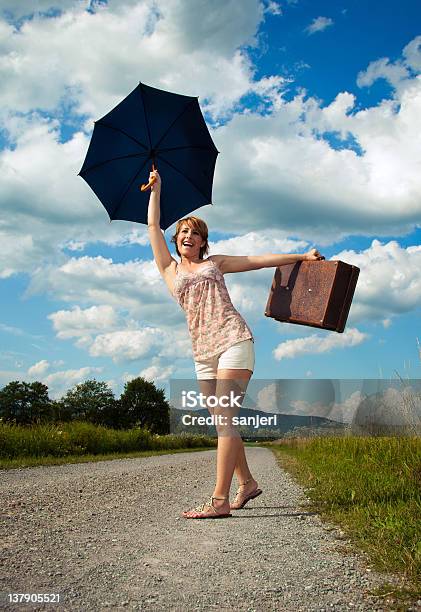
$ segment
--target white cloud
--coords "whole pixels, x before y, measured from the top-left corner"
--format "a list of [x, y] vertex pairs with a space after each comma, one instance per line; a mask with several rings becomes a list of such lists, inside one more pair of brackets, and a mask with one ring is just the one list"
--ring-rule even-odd
[[266, 412], [273, 413], [279, 413], [278, 398], [279, 392], [275, 383], [268, 385], [262, 389], [257, 393], [256, 400], [256, 409]]
[[273, 0], [269, 0], [266, 7], [265, 8], [265, 12], [274, 15], [278, 16], [283, 14], [281, 5], [277, 2]]
[[[24, 121], [25, 131], [17, 137], [16, 148], [6, 148], [0, 154], [0, 162], [2, 169], [2, 179], [0, 187], [0, 198], [4, 212], [0, 227], [0, 235], [3, 247], [0, 256], [0, 275], [5, 278], [18, 271], [32, 271], [45, 260], [53, 258], [60, 261], [65, 259], [59, 247], [77, 236], [79, 242], [96, 240], [96, 236], [105, 237], [116, 231], [116, 227], [111, 229], [106, 221], [106, 212], [85, 189], [83, 183], [76, 175], [79, 168], [81, 147], [87, 146], [87, 139], [80, 133], [65, 143], [60, 144], [57, 125], [33, 116], [30, 120]], [[99, 228], [102, 234], [97, 234]]]
[[116, 104], [123, 94], [133, 89], [133, 75], [140, 75], [143, 82], [189, 95], [200, 92], [203, 98], [212, 99], [211, 110], [217, 114], [227, 110], [253, 86], [253, 68], [246, 54], [238, 50], [243, 44], [254, 44], [258, 27], [263, 18], [263, 8], [260, 2], [253, 0], [244, 0], [240, 3], [217, 0], [210, 4], [205, 0], [161, 0], [158, 6], [153, 0], [141, 2], [129, 2], [125, 0], [104, 5], [93, 13], [87, 12], [83, 2], [66, 5], [64, 13], [53, 18], [37, 18], [25, 22], [15, 37], [13, 27], [3, 26], [3, 58], [0, 65], [3, 87], [0, 96], [1, 106], [21, 111], [37, 108], [52, 111], [61, 104], [76, 103], [74, 110], [96, 117], [101, 116]]
[[93, 306], [84, 310], [77, 305], [70, 311], [61, 310], [47, 316], [53, 322], [53, 326], [58, 338], [63, 339], [87, 335], [95, 333], [115, 327], [117, 323], [117, 316], [115, 310], [110, 305], [104, 305], [100, 306]]
[[287, 414], [291, 414], [305, 416], [315, 416], [319, 417], [330, 418], [329, 414], [331, 406], [331, 404], [318, 401], [314, 402], [309, 402], [305, 400], [292, 400], [289, 405], [284, 412]]
[[67, 390], [73, 386], [81, 383], [90, 378], [95, 378], [95, 374], [100, 373], [103, 368], [99, 367], [93, 367], [90, 366], [77, 369], [72, 369], [55, 372], [43, 377], [42, 382], [48, 386], [49, 390], [49, 396], [55, 400], [67, 392]]
[[342, 422], [347, 423], [351, 423], [355, 415], [356, 411], [360, 405], [364, 397], [361, 391], [355, 391], [347, 397], [344, 401], [339, 403], [335, 403], [331, 410], [329, 414], [329, 418]]
[[86, 243], [79, 241], [70, 240], [69, 242], [63, 245], [64, 247], [65, 248], [71, 251], [82, 251], [85, 249]]
[[[124, 222], [109, 222], [104, 208], [77, 174], [88, 145], [89, 136], [80, 132], [64, 143], [60, 131], [68, 112], [62, 108], [52, 120], [35, 113], [19, 117], [15, 113], [18, 103], [26, 104], [25, 110], [65, 97], [75, 102], [74, 111], [81, 111], [80, 102], [90, 107], [83, 110], [97, 119], [134, 86], [127, 75], [151, 70], [147, 54], [153, 54], [153, 68], [165, 66], [162, 87], [173, 86], [188, 94], [202, 92], [203, 106], [218, 114], [233, 108], [244, 93], [252, 91], [270, 102], [266, 116], [253, 112], [236, 113], [231, 122], [211, 131], [219, 150], [223, 151], [224, 163], [218, 162], [214, 190], [214, 205], [197, 211], [213, 229], [241, 234], [252, 228], [258, 233], [270, 229], [325, 244], [342, 239], [351, 234], [376, 235], [403, 234], [413, 229], [421, 213], [421, 159], [420, 78], [406, 79], [407, 86], [398, 90], [395, 98], [355, 113], [355, 96], [343, 91], [325, 108], [320, 102], [301, 93], [287, 103], [279, 92], [281, 85], [276, 75], [254, 81], [252, 63], [235, 47], [253, 37], [262, 19], [262, 8], [252, 1], [241, 34], [232, 34], [236, 24], [228, 19], [222, 35], [226, 44], [211, 51], [206, 36], [198, 53], [207, 54], [193, 65], [181, 63], [192, 76], [196, 92], [184, 90], [187, 85], [168, 60], [178, 45], [190, 47], [196, 39], [183, 20], [191, 4], [165, 0], [158, 16], [152, 3], [112, 3], [91, 16], [78, 5], [56, 18], [29, 20], [18, 37], [3, 23], [6, 48], [2, 92], [17, 99], [4, 99], [2, 117], [14, 146], [0, 153], [2, 169], [0, 196], [5, 215], [1, 225], [0, 277], [7, 277], [19, 271], [32, 272], [46, 262], [65, 263], [62, 248], [76, 249], [99, 240], [115, 246], [129, 244], [149, 245], [146, 228]], [[351, 149], [335, 150], [323, 136], [327, 132], [338, 132], [342, 138], [352, 138], [364, 154], [360, 155]], [[76, 34], [91, 28], [96, 61], [89, 62]], [[51, 55], [51, 48], [55, 48], [58, 66], [50, 62], [48, 76], [41, 78], [32, 65]], [[407, 67], [418, 65], [418, 42], [414, 38], [403, 51]], [[221, 17], [214, 7], [208, 8], [201, 31], [219, 26]], [[146, 56], [129, 51], [132, 36], [149, 48]], [[33, 89], [44, 81], [57, 92], [39, 92], [46, 99], [38, 101]], [[237, 3], [222, 3], [225, 18], [237, 16]], [[109, 69], [103, 70], [101, 50], [106, 43]], [[63, 80], [73, 73], [78, 84], [69, 90]], [[217, 76], [211, 78], [208, 71], [216, 64]], [[157, 49], [149, 50], [158, 40], [164, 43]], [[140, 24], [149, 23], [146, 34]], [[145, 10], [150, 20], [144, 22]]]
[[[34, 274], [28, 291], [28, 295], [45, 292], [53, 295], [62, 300], [70, 302], [76, 301], [83, 304], [106, 305], [116, 308], [128, 310], [132, 315], [141, 316], [143, 321], [169, 316], [168, 324], [176, 318], [174, 314], [175, 309], [170, 307], [172, 299], [154, 261], [129, 261], [125, 263], [114, 263], [110, 258], [85, 256], [77, 258], [71, 257], [64, 265], [56, 266], [51, 265], [44, 268], [39, 268]], [[158, 304], [163, 305], [158, 314], [156, 309]]]
[[319, 16], [313, 20], [311, 24], [304, 30], [310, 35], [315, 33], [320, 32], [333, 25], [333, 20], [327, 17]]
[[308, 242], [301, 240], [294, 240], [287, 237], [283, 231], [274, 231], [269, 229], [263, 232], [250, 231], [243, 235], [215, 242], [210, 241], [209, 244], [210, 249], [209, 254], [223, 253], [229, 255], [251, 255], [264, 254], [272, 252], [290, 252], [295, 249], [297, 252], [302, 250], [308, 248]]
[[[411, 79], [411, 86], [400, 92], [397, 100], [384, 100], [376, 106], [355, 112], [355, 96], [346, 92], [340, 93], [332, 103], [325, 107], [314, 99], [298, 95], [289, 102], [279, 100], [270, 117], [251, 113], [235, 116], [231, 122], [215, 131], [218, 148], [229, 153], [216, 174], [214, 206], [203, 209], [202, 215], [210, 226], [240, 233], [252, 227], [256, 231], [272, 227], [306, 239], [326, 244], [341, 240], [351, 234], [370, 235], [404, 234], [412, 230], [418, 222], [421, 212], [421, 175], [418, 170], [421, 163], [421, 117], [418, 111], [421, 103], [421, 79]], [[339, 134], [344, 140], [344, 149], [334, 149], [329, 142], [329, 132]]]
[[21, 234], [19, 229], [10, 228], [6, 231], [2, 231], [2, 225], [0, 222], [0, 236], [2, 247], [0, 255], [0, 279], [8, 278], [19, 271], [33, 269], [36, 263], [45, 254], [41, 243], [34, 244], [34, 238], [29, 234]]
[[141, 246], [149, 246], [150, 242], [149, 238], [148, 229], [146, 226], [140, 226], [136, 224], [136, 226], [131, 228], [122, 235], [118, 235], [107, 237], [104, 242], [109, 245], [116, 246], [120, 246], [133, 245], [137, 244]]
[[293, 358], [307, 354], [316, 354], [329, 352], [338, 348], [345, 348], [355, 346], [366, 340], [370, 336], [354, 328], [350, 328], [339, 334], [332, 332], [325, 332], [326, 335], [315, 334], [305, 337], [286, 341], [279, 344], [273, 351], [273, 355], [276, 360], [280, 360], [286, 358]]
[[142, 329], [134, 330], [133, 329], [113, 332], [98, 335], [89, 347], [89, 354], [96, 357], [110, 357], [116, 362], [136, 360], [151, 356], [164, 344], [164, 334], [160, 329], [147, 327]]
[[146, 368], [140, 371], [139, 375], [155, 384], [162, 381], [166, 381], [171, 377], [175, 370], [175, 367], [172, 365], [167, 366], [163, 366], [160, 359], [156, 358], [152, 358], [152, 364]]
[[403, 51], [404, 61], [407, 66], [414, 71], [418, 73], [421, 69], [421, 36], [417, 36], [408, 43], [405, 47]]
[[377, 79], [384, 79], [397, 91], [402, 90], [411, 84], [410, 80], [413, 74], [419, 74], [421, 67], [421, 36], [417, 36], [404, 47], [401, 58], [393, 62], [387, 57], [381, 58], [370, 63], [365, 71], [361, 71], [358, 75], [357, 80], [358, 87], [371, 86]]
[[[245, 0], [241, 4], [219, 0], [211, 4], [204, 0], [163, 0], [158, 7], [153, 0], [143, 2], [121, 1], [96, 6], [94, 13], [86, 12], [86, 2], [70, 2], [10, 3], [1, 5], [19, 17], [31, 11], [61, 7], [61, 14], [48, 17], [38, 16], [24, 22], [18, 32], [10, 25], [0, 20], [2, 51], [0, 74], [2, 80], [0, 122], [11, 144], [1, 152], [2, 179], [0, 197], [5, 214], [0, 230], [3, 248], [0, 257], [0, 275], [4, 278], [21, 271], [31, 272], [45, 260], [60, 257], [61, 248], [79, 249], [88, 243], [100, 240], [110, 244], [149, 244], [147, 233], [126, 222], [108, 223], [107, 213], [87, 186], [77, 175], [88, 146], [88, 135], [77, 132], [64, 143], [60, 129], [76, 126], [84, 114], [88, 132], [93, 128], [92, 119], [104, 115], [136, 85], [133, 75], [140, 75], [143, 82], [191, 95], [200, 93], [202, 106], [216, 117], [231, 111], [243, 95], [253, 91], [264, 100], [283, 85], [280, 77], [254, 78], [254, 67], [244, 51], [238, 50], [246, 43], [255, 44], [255, 36], [263, 17], [263, 6], [256, 0]], [[48, 117], [33, 110], [51, 113]]]
[[36, 363], [28, 369], [28, 375], [35, 378], [41, 377], [45, 375], [46, 373], [50, 368], [50, 363], [46, 360], [42, 360]]
[[409, 75], [408, 69], [403, 65], [399, 63], [390, 63], [389, 58], [381, 58], [381, 59], [371, 62], [366, 70], [359, 73], [357, 79], [357, 83], [359, 87], [370, 86], [377, 80], [381, 78], [386, 80], [395, 88], [399, 86], [402, 80], [407, 78]]
[[358, 253], [351, 250], [339, 252], [331, 259], [340, 260], [355, 265], [361, 269], [349, 317], [349, 322], [354, 323], [365, 321], [369, 319], [380, 321], [385, 319], [384, 327], [390, 325], [390, 316], [412, 311], [421, 305], [421, 246], [410, 246], [403, 249], [395, 240], [384, 244], [377, 240], [373, 240], [371, 246], [367, 249]]
[[15, 0], [0, 0], [0, 11], [4, 13], [4, 15], [9, 15], [14, 19], [30, 16], [40, 12], [45, 12], [51, 10], [55, 10], [64, 11], [70, 8], [78, 5], [82, 8], [88, 8], [91, 0], [19, 0], [18, 2]]
[[351, 423], [357, 410], [361, 403], [363, 396], [360, 391], [355, 391], [341, 403], [337, 403], [309, 402], [305, 400], [301, 400], [291, 401], [290, 405], [290, 409], [287, 414], [298, 414], [308, 416], [317, 416], [327, 418], [342, 423]]
[[169, 329], [164, 325], [135, 327], [131, 321], [132, 327], [104, 334], [100, 334], [93, 339], [89, 337], [80, 339], [78, 345], [89, 350], [90, 355], [101, 357], [110, 357], [117, 363], [147, 359], [148, 363], [151, 358], [160, 358], [159, 366], [165, 367], [168, 363], [173, 364], [174, 360], [191, 359], [192, 355], [191, 343], [186, 324], [174, 329]]

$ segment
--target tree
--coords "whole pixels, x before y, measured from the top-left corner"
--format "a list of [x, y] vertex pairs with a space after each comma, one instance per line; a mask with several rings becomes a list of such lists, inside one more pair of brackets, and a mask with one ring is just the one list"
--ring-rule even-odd
[[52, 409], [52, 403], [48, 395], [48, 387], [41, 382], [37, 381], [31, 383], [16, 381], [12, 381], [0, 390], [0, 417], [6, 422], [14, 422], [20, 425], [27, 425], [44, 422], [51, 420], [53, 414]]
[[112, 391], [105, 382], [92, 379], [77, 385], [70, 389], [60, 401], [61, 408], [61, 412], [69, 417], [73, 420], [81, 420], [88, 421], [92, 423], [112, 426], [113, 414], [116, 407], [116, 401]]
[[52, 410], [53, 416], [52, 420], [55, 422], [68, 422], [72, 420], [72, 416], [71, 409], [68, 405], [66, 406], [61, 399], [57, 400], [52, 400]]
[[169, 432], [169, 412], [170, 408], [168, 403], [165, 399], [164, 390], [155, 388], [154, 383], [148, 381], [141, 377], [138, 377], [126, 383], [123, 394], [121, 396], [120, 401], [124, 420], [127, 427], [132, 427], [137, 424], [148, 429], [153, 433], [161, 434], [165, 434]]

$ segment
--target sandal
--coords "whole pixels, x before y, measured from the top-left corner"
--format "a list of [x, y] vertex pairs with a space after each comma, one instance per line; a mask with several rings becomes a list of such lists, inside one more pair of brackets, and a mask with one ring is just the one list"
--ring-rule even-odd
[[[235, 497], [233, 503], [229, 505], [231, 509], [241, 509], [245, 506], [247, 502], [257, 497], [262, 494], [262, 490], [257, 487], [253, 492], [247, 494], [243, 493], [238, 489]], [[246, 482], [239, 484], [239, 487], [243, 486], [249, 483], [253, 478], [249, 478]]]
[[[219, 497], [211, 496], [210, 501], [201, 505], [193, 510], [183, 512], [182, 515], [184, 518], [201, 519], [209, 518], [213, 519], [220, 518], [232, 517], [232, 513], [221, 513], [214, 507], [213, 503], [213, 499], [217, 499], [224, 500], [229, 498], [227, 497]], [[205, 506], [209, 506], [212, 510], [205, 512], [204, 510]]]

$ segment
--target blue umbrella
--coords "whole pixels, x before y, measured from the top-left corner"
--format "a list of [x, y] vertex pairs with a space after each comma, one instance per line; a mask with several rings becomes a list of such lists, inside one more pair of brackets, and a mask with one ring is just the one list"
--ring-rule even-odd
[[151, 168], [157, 168], [162, 178], [160, 227], [165, 230], [176, 221], [201, 206], [212, 204], [212, 186], [215, 166], [218, 153], [204, 120], [197, 98], [168, 92], [139, 83], [137, 87], [111, 111], [95, 123], [93, 132], [85, 160], [79, 174], [89, 185], [106, 209], [111, 220], [126, 220], [147, 224], [147, 214], [149, 198], [148, 188], [151, 184], [139, 186], [143, 178], [148, 177]]

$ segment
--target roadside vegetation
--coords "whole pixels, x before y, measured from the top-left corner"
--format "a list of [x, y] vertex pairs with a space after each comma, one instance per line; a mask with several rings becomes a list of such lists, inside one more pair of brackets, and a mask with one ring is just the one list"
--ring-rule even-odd
[[311, 501], [311, 508], [319, 513], [322, 519], [339, 525], [351, 542], [365, 551], [376, 569], [401, 575], [402, 581], [401, 587], [384, 584], [384, 595], [389, 605], [404, 606], [421, 599], [421, 440], [419, 436], [363, 436], [347, 435], [339, 437], [321, 437], [309, 438], [291, 437], [267, 444], [273, 448], [282, 467], [290, 472], [305, 489], [306, 494]]
[[32, 466], [107, 460], [118, 458], [138, 457], [148, 455], [209, 449], [216, 447], [216, 440], [205, 436], [183, 434], [175, 435], [170, 434], [164, 435], [154, 434], [144, 428], [134, 427], [128, 430], [117, 430], [78, 421], [70, 423], [25, 426], [5, 424], [0, 424], [0, 468], [6, 469]]
[[156, 388], [154, 384], [139, 377], [127, 382], [120, 398], [116, 398], [105, 382], [89, 380], [68, 390], [62, 398], [50, 399], [47, 386], [39, 382], [12, 381], [0, 390], [0, 468], [6, 469], [31, 466], [92, 461], [194, 450], [202, 450], [216, 447], [216, 440], [211, 437], [182, 433], [175, 435], [170, 433], [170, 406], [165, 399], [164, 391]]

